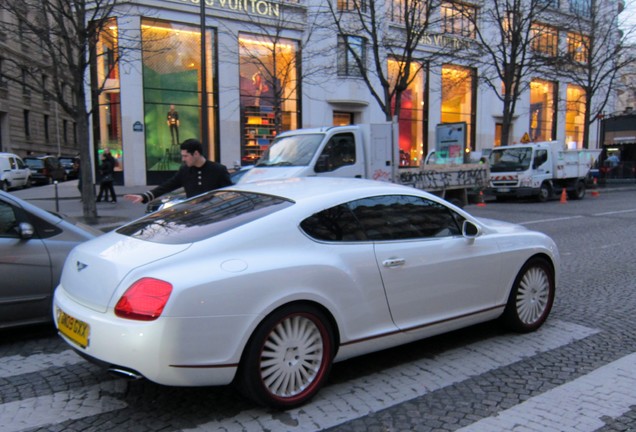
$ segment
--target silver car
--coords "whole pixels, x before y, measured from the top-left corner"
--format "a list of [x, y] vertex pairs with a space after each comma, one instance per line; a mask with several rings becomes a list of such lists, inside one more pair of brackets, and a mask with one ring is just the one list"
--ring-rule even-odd
[[65, 219], [60, 216], [43, 210], [8, 193], [0, 191], [0, 281], [0, 328], [39, 323], [52, 322], [51, 307], [53, 292], [60, 279], [61, 270], [68, 254], [73, 247], [102, 233], [94, 228]]

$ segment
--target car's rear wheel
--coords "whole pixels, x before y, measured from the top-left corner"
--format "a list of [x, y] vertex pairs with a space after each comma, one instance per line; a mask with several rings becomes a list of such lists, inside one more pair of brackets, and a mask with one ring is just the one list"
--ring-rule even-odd
[[578, 200], [582, 199], [585, 197], [586, 191], [585, 185], [583, 181], [578, 181], [575, 186], [574, 190], [569, 193], [568, 195], [571, 199]]
[[554, 300], [555, 290], [554, 272], [552, 267], [546, 259], [537, 257], [530, 260], [523, 266], [516, 279], [512, 288], [503, 316], [504, 323], [512, 330], [519, 332], [529, 332], [538, 329], [546, 320], [550, 312]]
[[243, 357], [235, 383], [242, 394], [259, 404], [276, 408], [289, 408], [303, 404], [315, 395], [327, 379], [331, 366], [334, 353], [334, 340], [331, 326], [323, 313], [316, 308], [308, 305], [289, 305], [274, 312], [261, 323], [250, 339]]
[[7, 192], [9, 190], [9, 186], [7, 181], [1, 181], [0, 184], [0, 189], [3, 191]]

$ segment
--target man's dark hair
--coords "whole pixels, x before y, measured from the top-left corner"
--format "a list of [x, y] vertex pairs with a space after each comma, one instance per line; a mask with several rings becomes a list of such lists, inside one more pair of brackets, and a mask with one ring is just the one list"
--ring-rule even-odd
[[197, 151], [201, 154], [203, 154], [203, 151], [201, 142], [196, 139], [192, 138], [184, 141], [180, 146], [180, 150], [185, 150], [189, 153], [193, 155], [195, 151]]

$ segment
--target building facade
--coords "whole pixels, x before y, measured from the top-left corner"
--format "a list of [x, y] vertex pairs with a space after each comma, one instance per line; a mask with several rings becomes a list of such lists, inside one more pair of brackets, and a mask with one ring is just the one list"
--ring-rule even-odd
[[[44, 71], [46, 61], [40, 47], [29, 38], [15, 38], [13, 29], [21, 27], [4, 7], [0, 7], [0, 152], [9, 152], [24, 156], [30, 153], [36, 154], [73, 155], [77, 154], [77, 144], [75, 124], [70, 116], [63, 112], [59, 105], [48, 95], [38, 89], [52, 90], [52, 78]], [[31, 66], [35, 63], [42, 67], [35, 78], [31, 72]]]
[[[92, 93], [92, 140], [96, 161], [100, 152], [107, 148], [119, 159], [119, 180], [128, 185], [156, 184], [172, 174], [180, 164], [178, 143], [192, 136], [203, 140], [208, 157], [229, 166], [253, 164], [280, 131], [299, 128], [385, 121], [386, 116], [360, 75], [352, 50], [368, 59], [369, 41], [359, 34], [339, 35], [329, 26], [324, 0], [273, 1], [261, 0], [167, 0], [139, 0], [116, 7], [107, 30], [101, 33], [95, 46], [96, 60], [91, 68], [91, 87], [101, 89]], [[439, 123], [465, 123], [469, 148], [476, 151], [501, 145], [502, 103], [490, 87], [483, 85], [483, 71], [466, 54], [468, 45], [475, 42], [475, 23], [469, 15], [489, 6], [489, 0], [470, 2], [441, 1], [435, 8], [429, 34], [423, 39], [413, 71], [415, 78], [403, 94], [399, 119], [400, 165], [417, 166], [434, 146]], [[527, 88], [519, 98], [510, 131], [510, 142], [559, 140], [572, 149], [583, 147], [585, 91], [573, 81], [538, 71], [527, 78]], [[559, 49], [584, 57], [582, 36], [563, 29], [562, 23], [572, 16], [584, 14], [591, 0], [531, 0], [547, 4], [548, 11], [532, 30], [536, 33], [531, 50], [548, 52]], [[389, 24], [384, 31], [399, 29], [403, 0], [382, 2]], [[335, 9], [345, 12], [361, 2], [350, 0], [334, 0]], [[387, 58], [385, 67], [389, 75], [400, 66], [399, 59]], [[598, 131], [593, 123], [589, 132], [591, 148], [598, 147]], [[448, 53], [443, 62], [427, 61], [427, 56], [444, 51]], [[618, 8], [621, 2], [610, 0], [606, 5]]]

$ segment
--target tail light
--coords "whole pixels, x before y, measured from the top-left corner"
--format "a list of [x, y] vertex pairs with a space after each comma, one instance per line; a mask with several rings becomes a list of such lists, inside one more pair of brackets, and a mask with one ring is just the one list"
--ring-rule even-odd
[[115, 314], [122, 318], [144, 321], [151, 321], [157, 319], [161, 314], [172, 292], [172, 285], [164, 281], [152, 278], [142, 278], [129, 287], [120, 299], [115, 307]]

